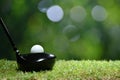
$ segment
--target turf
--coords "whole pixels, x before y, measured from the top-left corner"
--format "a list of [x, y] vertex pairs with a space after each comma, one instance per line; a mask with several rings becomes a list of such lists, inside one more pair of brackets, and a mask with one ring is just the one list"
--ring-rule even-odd
[[53, 70], [49, 71], [31, 72], [26, 72], [18, 71], [17, 69], [17, 65], [15, 61], [1, 60], [0, 61], [0, 79], [3, 80], [120, 80], [120, 61], [104, 61], [88, 60], [80, 60], [82, 61], [72, 60], [67, 61], [65, 60], [60, 60], [56, 61], [55, 66], [54, 64]]

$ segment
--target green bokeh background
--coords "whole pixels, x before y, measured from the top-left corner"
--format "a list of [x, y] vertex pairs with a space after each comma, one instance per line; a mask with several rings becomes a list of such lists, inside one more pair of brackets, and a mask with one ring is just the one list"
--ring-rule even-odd
[[[38, 3], [42, 0], [1, 0], [0, 3], [0, 15], [4, 20], [15, 42], [20, 50], [21, 53], [29, 53], [31, 48], [34, 44], [39, 44], [43, 46], [46, 52], [54, 54], [57, 56], [57, 59], [67, 59], [65, 60], [75, 59], [79, 60], [84, 59], [94, 59], [98, 60], [105, 59], [112, 59], [112, 60], [116, 59], [120, 59], [120, 36], [119, 38], [120, 30], [120, 15], [119, 17], [120, 11], [120, 1], [118, 0], [53, 0], [53, 5], [58, 5], [62, 7], [64, 12], [64, 16], [62, 20], [60, 22], [54, 23], [56, 22], [51, 22], [47, 17], [45, 13], [40, 12], [38, 9]], [[9, 59], [15, 59], [15, 53], [14, 53], [8, 40], [1, 27], [0, 29], [0, 59], [4, 58]], [[69, 13], [72, 7], [76, 7], [74, 6], [81, 6], [85, 9], [87, 14], [85, 19], [81, 22], [77, 23], [70, 19], [70, 17]], [[91, 13], [92, 8], [97, 5], [99, 5], [105, 8], [107, 12], [107, 18], [103, 21], [96, 21], [92, 18]], [[76, 31], [68, 34], [64, 34], [63, 31], [65, 26], [69, 25], [69, 24], [77, 27]], [[74, 41], [71, 41], [71, 38], [75, 37], [75, 35], [80, 35], [80, 38]]]

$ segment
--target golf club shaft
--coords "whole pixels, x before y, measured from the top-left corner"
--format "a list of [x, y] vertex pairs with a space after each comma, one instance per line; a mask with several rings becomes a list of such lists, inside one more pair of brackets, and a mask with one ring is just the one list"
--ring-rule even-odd
[[0, 16], [0, 22], [5, 32], [5, 33], [7, 36], [12, 46], [14, 51], [18, 54], [19, 54], [19, 51], [16, 46], [14, 42], [13, 41], [12, 37], [11, 37], [9, 32], [2, 18]]

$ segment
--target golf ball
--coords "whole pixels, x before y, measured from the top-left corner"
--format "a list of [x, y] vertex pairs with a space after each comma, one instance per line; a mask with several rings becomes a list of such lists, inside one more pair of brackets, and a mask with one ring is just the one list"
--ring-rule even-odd
[[33, 47], [32, 47], [30, 52], [33, 53], [43, 53], [44, 51], [43, 47], [40, 45], [33, 45]]

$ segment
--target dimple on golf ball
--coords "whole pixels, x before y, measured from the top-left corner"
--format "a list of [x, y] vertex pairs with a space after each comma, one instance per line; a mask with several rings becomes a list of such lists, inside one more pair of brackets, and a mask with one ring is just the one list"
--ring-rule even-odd
[[32, 47], [30, 52], [33, 53], [43, 53], [44, 51], [43, 47], [40, 45], [33, 45], [33, 47]]

